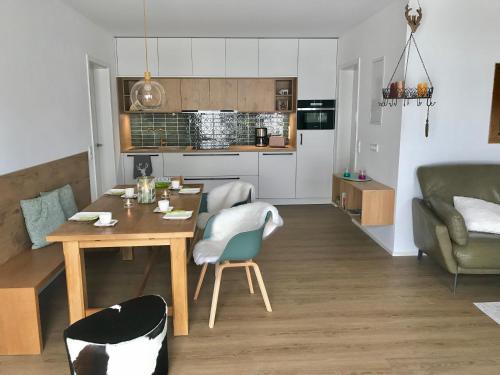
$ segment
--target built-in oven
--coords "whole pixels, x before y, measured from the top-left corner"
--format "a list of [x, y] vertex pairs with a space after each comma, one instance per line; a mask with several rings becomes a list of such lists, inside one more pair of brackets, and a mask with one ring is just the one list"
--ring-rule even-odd
[[298, 130], [326, 130], [335, 128], [335, 100], [299, 100], [297, 110], [297, 126]]

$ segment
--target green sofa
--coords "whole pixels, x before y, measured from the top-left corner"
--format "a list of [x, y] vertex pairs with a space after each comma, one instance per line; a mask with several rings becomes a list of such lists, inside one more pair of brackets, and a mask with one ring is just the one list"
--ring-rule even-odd
[[413, 203], [413, 225], [414, 241], [419, 250], [419, 258], [425, 253], [439, 263], [442, 267], [455, 276], [454, 285], [455, 291], [458, 274], [500, 274], [500, 236], [496, 235], [467, 231], [463, 218], [453, 205], [453, 196], [462, 196], [476, 198], [500, 204], [500, 165], [471, 164], [447, 165], [424, 166], [416, 170], [422, 193], [424, 199], [414, 198]]

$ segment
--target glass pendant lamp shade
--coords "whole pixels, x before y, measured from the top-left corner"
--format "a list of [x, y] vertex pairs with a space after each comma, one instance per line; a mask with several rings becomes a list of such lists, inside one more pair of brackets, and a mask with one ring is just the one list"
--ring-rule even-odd
[[142, 111], [155, 110], [161, 108], [164, 104], [166, 95], [164, 87], [156, 81], [152, 80], [149, 72], [146, 72], [144, 79], [137, 82], [132, 86], [130, 94], [131, 106], [132, 110]]

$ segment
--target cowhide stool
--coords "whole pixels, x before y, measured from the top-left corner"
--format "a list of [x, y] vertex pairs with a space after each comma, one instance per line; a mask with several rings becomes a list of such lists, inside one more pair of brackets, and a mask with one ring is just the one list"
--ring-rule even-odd
[[167, 328], [167, 306], [162, 297], [150, 295], [141, 297], [124, 302], [96, 313], [73, 324], [64, 331], [64, 336], [72, 375], [164, 375], [168, 373]]

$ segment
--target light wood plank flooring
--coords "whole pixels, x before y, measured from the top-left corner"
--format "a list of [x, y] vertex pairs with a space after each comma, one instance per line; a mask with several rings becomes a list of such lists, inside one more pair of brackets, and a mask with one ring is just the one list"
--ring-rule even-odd
[[[500, 276], [461, 277], [456, 297], [450, 291], [451, 276], [446, 274], [427, 257], [419, 263], [415, 257], [393, 258], [353, 225], [347, 216], [330, 206], [284, 206], [279, 208], [286, 225], [266, 242], [262, 253], [256, 260], [261, 267], [273, 309], [272, 314], [266, 311], [256, 283], [256, 295], [249, 295], [244, 270], [228, 270], [224, 272], [215, 326], [213, 330], [207, 328], [214, 270], [210, 268], [198, 301], [190, 306], [191, 324], [189, 337], [171, 338], [169, 342], [170, 374], [179, 375], [214, 374], [364, 374], [500, 374], [500, 327], [473, 306], [475, 301], [500, 301]], [[0, 357], [0, 375], [52, 375], [69, 373], [62, 338], [62, 331], [68, 322], [64, 280], [62, 276], [41, 295], [46, 348], [42, 356], [24, 357]], [[89, 253], [87, 263], [90, 300], [91, 305], [110, 305], [131, 297], [139, 281], [145, 262], [144, 252], [139, 251], [134, 262], [122, 262], [118, 253]], [[168, 256], [164, 253], [154, 270], [145, 293], [158, 293], [169, 299], [168, 274]], [[190, 264], [190, 294], [194, 291], [199, 268]]]

